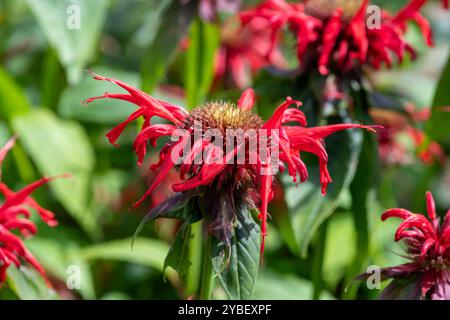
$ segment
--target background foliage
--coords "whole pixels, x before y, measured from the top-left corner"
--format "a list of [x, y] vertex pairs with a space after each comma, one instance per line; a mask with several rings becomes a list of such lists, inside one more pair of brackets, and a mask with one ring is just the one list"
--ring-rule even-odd
[[[10, 267], [7, 285], [0, 289], [0, 299], [95, 299], [167, 299], [186, 298], [190, 291], [181, 289], [176, 273], [169, 267], [163, 276], [164, 260], [174, 236], [174, 224], [153, 222], [144, 228], [131, 251], [131, 238], [151, 203], [147, 203], [138, 209], [130, 209], [130, 204], [142, 194], [150, 177], [148, 171], [138, 169], [130, 147], [136, 127], [127, 130], [118, 149], [111, 147], [103, 136], [112, 125], [125, 118], [135, 108], [127, 103], [98, 101], [86, 108], [81, 103], [85, 98], [113, 90], [110, 84], [93, 81], [85, 69], [130, 83], [164, 99], [186, 107], [192, 107], [211, 97], [233, 99], [240, 93], [235, 90], [209, 91], [213, 76], [213, 57], [219, 45], [220, 26], [200, 21], [196, 14], [195, 2], [181, 9], [177, 0], [60, 0], [1, 0], [0, 8], [0, 145], [16, 132], [20, 138], [18, 145], [5, 162], [3, 179], [15, 190], [43, 175], [50, 176], [70, 172], [73, 179], [55, 181], [35, 194], [39, 202], [56, 212], [60, 225], [55, 229], [39, 223], [39, 234], [26, 243], [50, 274], [55, 290], [50, 290], [33, 270], [23, 267], [22, 272]], [[371, 265], [389, 266], [402, 261], [400, 247], [392, 242], [396, 222], [380, 222], [380, 214], [386, 207], [401, 206], [423, 213], [425, 190], [431, 189], [436, 196], [440, 213], [450, 207], [450, 164], [426, 166], [417, 161], [406, 167], [382, 167], [377, 161], [376, 141], [360, 132], [345, 132], [329, 139], [326, 146], [330, 154], [330, 171], [335, 180], [326, 197], [322, 197], [314, 178], [297, 188], [281, 177], [285, 192], [285, 201], [276, 201], [271, 206], [271, 221], [264, 264], [256, 283], [254, 299], [311, 299], [375, 298], [379, 293], [351, 283], [352, 277]], [[426, 11], [436, 32], [436, 46], [429, 50], [417, 39], [422, 58], [415, 62], [407, 61], [396, 69], [374, 75], [378, 87], [384, 92], [396, 93], [422, 107], [437, 108], [450, 102], [450, 64], [447, 60], [450, 35], [450, 14], [432, 5]], [[255, 81], [255, 89], [259, 97], [258, 112], [268, 117], [282, 96], [289, 95], [304, 100], [301, 91], [263, 71]], [[439, 142], [448, 151], [450, 147], [450, 116], [434, 115], [424, 126], [429, 137]], [[75, 3], [82, 9], [81, 29], [75, 31], [66, 27], [67, 7]], [[76, 290], [67, 290], [66, 281], [73, 264], [82, 269], [81, 287]], [[187, 35], [190, 42], [188, 50], [181, 50], [179, 43]], [[222, 298], [227, 295], [216, 285], [212, 297]], [[386, 7], [398, 6], [397, 1], [376, 1]], [[412, 40], [419, 38], [417, 29], [413, 28], [409, 35]], [[228, 283], [236, 280], [224, 276], [217, 280]], [[182, 95], [175, 86], [186, 89]], [[310, 174], [317, 177], [317, 170], [312, 169]]]

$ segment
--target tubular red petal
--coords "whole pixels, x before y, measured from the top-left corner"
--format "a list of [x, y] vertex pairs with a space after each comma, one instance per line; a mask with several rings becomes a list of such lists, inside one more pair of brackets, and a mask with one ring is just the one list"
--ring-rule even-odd
[[319, 65], [319, 72], [323, 75], [329, 74], [328, 66], [330, 57], [336, 44], [336, 41], [341, 31], [342, 23], [342, 15], [343, 11], [341, 7], [335, 11], [325, 27], [323, 34], [322, 45], [321, 53], [320, 53], [318, 65]]
[[249, 88], [244, 91], [239, 99], [237, 104], [239, 108], [245, 111], [251, 110], [253, 107], [255, 103], [256, 97], [254, 90], [251, 88]]
[[6, 143], [0, 150], [0, 178], [1, 176], [1, 169], [2, 163], [8, 153], [13, 147], [14, 146], [17, 139], [17, 137], [15, 136], [11, 137]]
[[353, 18], [350, 24], [350, 28], [354, 41], [357, 46], [359, 50], [359, 58], [361, 62], [366, 61], [369, 43], [367, 38], [366, 25], [366, 20], [365, 20], [368, 3], [368, 0], [364, 0], [359, 10]]
[[[271, 191], [272, 187], [272, 176], [268, 174], [264, 175], [261, 175], [260, 185], [259, 189], [259, 193], [261, 201], [261, 204], [259, 216], [258, 216], [261, 221], [261, 242], [260, 251], [261, 257], [263, 256], [265, 247], [265, 239], [267, 235], [267, 227], [268, 205]], [[265, 170], [269, 170], [269, 164], [265, 166]]]
[[131, 114], [126, 120], [115, 127], [106, 134], [106, 136], [112, 145], [117, 146], [116, 142], [117, 140], [120, 136], [127, 125], [141, 116], [144, 115], [144, 109], [140, 108]]
[[172, 125], [166, 124], [154, 124], [156, 125], [151, 125], [142, 130], [136, 137], [133, 143], [133, 147], [135, 151], [138, 156], [138, 165], [142, 165], [142, 163], [146, 154], [146, 144], [149, 139], [155, 141], [159, 138], [163, 136], [167, 136], [172, 134], [178, 127]]
[[307, 119], [305, 115], [301, 110], [293, 108], [290, 108], [285, 110], [284, 115], [283, 113], [282, 124], [284, 124], [290, 122], [296, 122], [303, 126], [307, 126]]
[[297, 100], [293, 100], [291, 97], [287, 97], [285, 101], [279, 106], [277, 108], [274, 112], [272, 116], [262, 127], [262, 129], [273, 129], [278, 128], [281, 126], [284, 113], [290, 105], [295, 104], [299, 107], [303, 104], [301, 102]]
[[217, 161], [212, 161], [215, 157], [214, 153], [218, 151], [215, 149], [220, 149], [219, 151], [222, 151], [222, 149], [210, 145], [206, 150], [206, 156], [203, 164], [200, 170], [197, 175], [183, 183], [173, 185], [173, 191], [180, 192], [195, 188], [202, 185], [207, 185], [211, 183], [213, 179], [221, 173], [224, 169], [231, 158], [236, 154], [237, 148], [227, 154], [226, 157], [222, 157], [222, 159]]
[[424, 258], [427, 254], [430, 249], [436, 244], [435, 240], [431, 238], [428, 238], [423, 244], [421, 249], [420, 256], [422, 258]]
[[422, 231], [426, 238], [427, 237], [431, 237], [435, 238], [436, 234], [433, 227], [429, 221], [422, 215], [413, 214], [413, 215], [409, 217], [402, 223], [401, 223], [396, 232], [395, 238], [397, 242], [400, 238], [400, 235], [404, 230], [412, 228], [416, 228]]
[[52, 178], [43, 178], [30, 184], [19, 191], [10, 197], [6, 199], [3, 205], [0, 209], [0, 211], [8, 208], [22, 204], [23, 204], [31, 193], [44, 184], [45, 184], [57, 178], [58, 177], [54, 177]]
[[435, 201], [434, 200], [432, 195], [431, 192], [427, 191], [426, 193], [426, 197], [427, 211], [429, 218], [432, 220], [436, 219]]
[[321, 126], [317, 127], [305, 128], [297, 126], [287, 127], [283, 127], [286, 131], [288, 135], [291, 140], [301, 139], [301, 138], [306, 136], [315, 139], [323, 139], [330, 135], [335, 133], [339, 131], [346, 130], [354, 128], [363, 129], [373, 132], [375, 132], [374, 128], [381, 128], [381, 126], [368, 126], [357, 124], [335, 124], [337, 125]]
[[37, 230], [36, 226], [32, 221], [24, 219], [12, 219], [7, 221], [2, 225], [6, 228], [10, 230], [13, 229], [17, 229], [21, 231], [26, 231], [32, 234], [35, 234]]
[[395, 217], [400, 218], [405, 220], [406, 219], [413, 215], [413, 213], [407, 210], [399, 208], [394, 208], [396, 209], [390, 209], [384, 212], [381, 217], [382, 221], [384, 221], [388, 219], [388, 218]]
[[155, 189], [169, 173], [171, 169], [175, 166], [175, 162], [173, 161], [171, 151], [180, 144], [184, 145], [187, 142], [184, 136], [181, 141], [178, 142], [171, 146], [168, 152], [165, 156], [162, 164], [159, 170], [155, 175], [152, 182], [144, 194], [137, 202], [133, 204], [133, 207], [136, 207], [140, 205]]
[[149, 95], [144, 92], [125, 83], [119, 80], [105, 77], [99, 75], [95, 75], [94, 79], [103, 81], [107, 81], [115, 84], [121, 87], [130, 93], [134, 98], [136, 104], [142, 107], [147, 109], [148, 112], [166, 119], [178, 125], [181, 122], [175, 116], [160, 103]]

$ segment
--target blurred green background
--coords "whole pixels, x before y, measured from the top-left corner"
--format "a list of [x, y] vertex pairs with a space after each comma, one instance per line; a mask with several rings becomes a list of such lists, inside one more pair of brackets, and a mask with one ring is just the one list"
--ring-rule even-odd
[[[135, 106], [122, 102], [98, 101], [86, 107], [81, 103], [85, 98], [119, 90], [112, 85], [93, 80], [86, 68], [102, 75], [123, 80], [158, 97], [183, 106], [190, 106], [207, 98], [236, 99], [239, 90], [227, 88], [209, 91], [212, 78], [212, 57], [219, 42], [219, 24], [208, 25], [195, 18], [196, 10], [181, 9], [176, 0], [0, 0], [0, 142], [2, 146], [13, 133], [20, 135], [19, 143], [4, 163], [3, 180], [15, 190], [41, 177], [72, 173], [73, 179], [55, 181], [35, 193], [35, 198], [44, 206], [57, 213], [58, 228], [50, 228], [38, 221], [39, 233], [25, 242], [50, 275], [55, 290], [49, 290], [32, 269], [22, 273], [10, 267], [8, 284], [0, 289], [0, 299], [14, 298], [111, 299], [179, 299], [187, 296], [178, 283], [174, 272], [163, 275], [163, 263], [173, 237], [175, 224], [165, 221], [147, 226], [131, 250], [131, 239], [150, 202], [137, 209], [130, 209], [131, 205], [144, 191], [151, 174], [146, 165], [139, 169], [130, 145], [138, 127], [129, 126], [121, 140], [119, 149], [109, 146], [104, 134], [133, 111]], [[316, 216], [305, 211], [314, 211], [315, 199], [309, 208], [303, 198], [305, 194], [285, 183], [286, 200], [272, 204], [270, 226], [264, 265], [261, 269], [255, 294], [255, 299], [311, 299], [376, 298], [379, 292], [355, 285], [346, 290], [354, 276], [370, 265], [389, 266], [402, 262], [401, 247], [393, 241], [397, 221], [381, 222], [379, 218], [384, 209], [399, 206], [423, 213], [425, 189], [433, 191], [440, 213], [450, 208], [450, 164], [426, 166], [417, 160], [411, 165], [399, 167], [382, 167], [377, 174], [378, 188], [370, 190], [367, 218], [370, 238], [367, 255], [360, 256], [359, 228], [355, 221], [349, 186], [344, 188], [336, 201], [321, 209], [333, 215], [312, 234], [306, 226], [316, 225]], [[430, 19], [435, 32], [436, 46], [430, 49], [425, 46], [416, 27], [412, 26], [408, 36], [420, 53], [420, 58], [414, 62], [408, 61], [393, 70], [371, 74], [380, 91], [394, 93], [422, 108], [432, 106], [438, 82], [448, 58], [450, 34], [450, 13], [442, 10], [437, 2], [426, 7], [425, 13]], [[255, 81], [256, 92], [273, 95], [259, 101], [257, 110], [265, 116], [271, 114], [280, 98], [277, 89], [277, 82], [263, 72]], [[191, 19], [204, 27], [199, 52], [181, 50], [180, 42], [187, 34], [195, 44], [197, 35], [194, 27], [189, 27]], [[79, 30], [68, 27], [67, 17], [74, 13], [68, 10], [73, 3], [82, 9]], [[82, 269], [79, 289], [70, 290], [65, 286], [74, 265]], [[375, 1], [395, 11], [403, 2]], [[448, 135], [437, 139], [448, 152], [450, 146]], [[224, 298], [223, 292], [218, 285], [213, 294], [214, 298]], [[185, 28], [178, 22], [181, 16], [186, 17]], [[329, 214], [321, 212], [322, 221]]]

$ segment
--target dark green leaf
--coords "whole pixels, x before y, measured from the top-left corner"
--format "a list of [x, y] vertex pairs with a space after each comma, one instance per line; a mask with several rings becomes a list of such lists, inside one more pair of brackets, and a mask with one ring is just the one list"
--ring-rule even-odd
[[165, 201], [159, 204], [149, 211], [144, 218], [138, 227], [135, 233], [135, 237], [141, 232], [145, 224], [157, 218], [168, 218], [181, 220], [189, 223], [193, 223], [201, 219], [201, 215], [199, 210], [196, 210], [197, 208], [195, 197], [200, 195], [198, 189], [195, 189], [180, 193], [177, 193]]
[[212, 242], [211, 253], [213, 268], [224, 290], [230, 299], [251, 299], [253, 296], [259, 268], [260, 256], [260, 240], [261, 234], [259, 225], [254, 220], [249, 209], [246, 205], [242, 205], [238, 213], [230, 248], [226, 248], [223, 242], [219, 242], [214, 238]]
[[188, 273], [189, 269], [192, 264], [190, 260], [190, 255], [191, 227], [189, 223], [184, 223], [178, 231], [167, 255], [165, 259], [164, 264], [163, 270], [165, 271], [167, 267], [170, 267], [177, 271], [180, 279], [183, 280], [185, 279]]
[[312, 237], [321, 224], [334, 212], [353, 178], [355, 171], [362, 140], [362, 131], [353, 129], [337, 133], [326, 139], [326, 147], [329, 157], [329, 162], [328, 166], [333, 182], [329, 185], [327, 193], [324, 197], [321, 193], [321, 188], [319, 180], [319, 170], [316, 158], [305, 158], [309, 172], [309, 178], [307, 182], [301, 184], [297, 187], [291, 181], [290, 177], [283, 176], [286, 188], [286, 199], [291, 215], [292, 222], [296, 231], [302, 255], [306, 257], [308, 246]]
[[[163, 77], [174, 58], [178, 48], [179, 48], [181, 39], [185, 36], [196, 10], [196, 5], [191, 2], [184, 5], [180, 4], [179, 1], [165, 0], [160, 7], [160, 11], [164, 12], [161, 18], [158, 31], [153, 40], [146, 50], [141, 69], [142, 76], [143, 88], [146, 92], [152, 92], [158, 81]], [[172, 2], [170, 6], [167, 5]]]
[[450, 142], [449, 127], [450, 129], [450, 112], [445, 112], [440, 108], [450, 106], [450, 55], [446, 66], [442, 73], [442, 75], [437, 87], [434, 98], [433, 102], [432, 111], [432, 115], [426, 125], [426, 131], [431, 139], [442, 142]]

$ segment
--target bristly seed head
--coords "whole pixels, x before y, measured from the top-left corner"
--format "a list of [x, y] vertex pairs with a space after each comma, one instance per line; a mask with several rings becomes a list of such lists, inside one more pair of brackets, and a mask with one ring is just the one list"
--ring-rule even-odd
[[360, 8], [364, 0], [309, 0], [306, 4], [306, 12], [311, 15], [321, 19], [327, 19], [339, 8], [343, 8], [343, 16], [346, 21], [350, 20], [357, 12]]
[[257, 129], [261, 127], [264, 121], [258, 116], [250, 111], [246, 111], [242, 110], [232, 103], [220, 101], [214, 101], [204, 104], [206, 105], [195, 108], [184, 121], [183, 128], [186, 129], [193, 128], [195, 122], [200, 122], [202, 126], [202, 130], [205, 131], [209, 129], [219, 129], [225, 136], [226, 132], [226, 129], [240, 129], [244, 130], [253, 129]]

